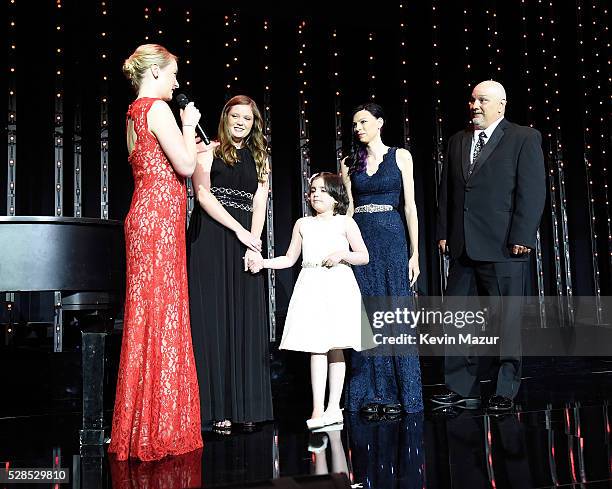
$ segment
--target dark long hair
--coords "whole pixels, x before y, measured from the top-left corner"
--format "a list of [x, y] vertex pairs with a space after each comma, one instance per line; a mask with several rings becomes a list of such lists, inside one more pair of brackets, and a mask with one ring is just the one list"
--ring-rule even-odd
[[325, 190], [337, 203], [334, 208], [333, 213], [335, 215], [340, 214], [345, 215], [348, 209], [349, 203], [349, 198], [342, 179], [339, 175], [329, 172], [322, 172], [313, 175], [310, 179], [310, 185], [315, 180], [321, 178], [323, 181]]
[[[345, 163], [349, 170], [349, 174], [365, 171], [367, 164], [367, 149], [366, 145], [360, 142], [351, 127], [352, 134], [351, 141], [351, 149]], [[385, 119], [384, 112], [381, 106], [372, 102], [370, 102], [356, 106], [351, 114], [351, 125], [353, 118], [357, 112], [364, 110], [368, 111], [373, 116], [377, 119], [380, 118]]]

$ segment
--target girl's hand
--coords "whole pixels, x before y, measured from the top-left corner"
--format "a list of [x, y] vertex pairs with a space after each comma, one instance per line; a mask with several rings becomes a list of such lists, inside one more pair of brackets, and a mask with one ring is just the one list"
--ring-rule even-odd
[[418, 255], [413, 254], [410, 259], [408, 266], [410, 285], [411, 287], [416, 283], [417, 279], [420, 274], [419, 263], [419, 259]]
[[257, 253], [251, 250], [247, 250], [244, 257], [244, 271], [246, 272], [247, 270], [254, 274], [259, 272], [263, 267], [263, 258], [260, 253]]
[[329, 255], [322, 261], [322, 265], [329, 268], [335, 266], [340, 263], [344, 259], [345, 255], [345, 251], [339, 251]]
[[197, 163], [203, 168], [204, 172], [210, 172], [214, 156], [214, 149], [219, 146], [219, 142], [215, 141], [211, 141], [207, 146], [198, 135], [196, 137]]
[[204, 143], [200, 137], [196, 135], [196, 144], [197, 152], [200, 153], [210, 153], [212, 157], [212, 154], [213, 150], [221, 144], [217, 141], [212, 141], [207, 145]]
[[235, 232], [236, 236], [239, 240], [242, 243], [249, 249], [256, 252], [261, 252], [261, 248], [262, 242], [259, 238], [253, 235], [253, 234], [242, 227]]

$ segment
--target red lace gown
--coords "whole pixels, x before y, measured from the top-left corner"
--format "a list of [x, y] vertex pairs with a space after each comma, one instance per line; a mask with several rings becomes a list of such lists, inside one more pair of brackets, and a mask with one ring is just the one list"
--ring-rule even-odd
[[130, 157], [135, 187], [130, 209], [125, 221], [127, 280], [122, 346], [109, 452], [115, 453], [118, 460], [133, 458], [147, 461], [159, 459], [167, 455], [178, 455], [202, 447], [199, 394], [190, 330], [185, 235], [186, 201], [185, 181], [173, 169], [157, 140], [148, 130], [147, 113], [156, 99], [140, 98], [131, 104], [127, 114], [128, 120], [132, 119], [137, 140]]

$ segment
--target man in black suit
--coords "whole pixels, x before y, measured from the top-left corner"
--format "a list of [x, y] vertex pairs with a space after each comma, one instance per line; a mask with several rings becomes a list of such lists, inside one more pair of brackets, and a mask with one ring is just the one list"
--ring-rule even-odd
[[[518, 125], [505, 120], [506, 94], [503, 85], [491, 80], [479, 84], [473, 89], [469, 105], [473, 127], [459, 132], [450, 138], [440, 186], [437, 228], [437, 241], [441, 252], [450, 255], [451, 260], [446, 292], [447, 299], [478, 295], [502, 298], [523, 296], [525, 271], [530, 251], [535, 247], [536, 235], [545, 202], [545, 172], [540, 133], [532, 128]], [[490, 398], [488, 406], [491, 411], [506, 411], [511, 409], [521, 381], [520, 308], [499, 304], [495, 314], [500, 346], [495, 395]], [[485, 359], [470, 356], [467, 347], [447, 347], [445, 362], [445, 377], [446, 391], [431, 398], [435, 404], [474, 407], [480, 405], [479, 363]]]

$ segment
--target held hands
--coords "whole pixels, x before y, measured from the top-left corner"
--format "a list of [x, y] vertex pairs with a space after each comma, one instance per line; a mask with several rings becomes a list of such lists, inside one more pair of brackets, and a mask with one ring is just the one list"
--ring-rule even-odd
[[264, 261], [261, 253], [255, 252], [251, 250], [247, 250], [244, 257], [244, 271], [246, 272], [247, 270], [254, 274], [259, 272], [263, 267], [263, 263]]
[[180, 110], [180, 115], [183, 126], [191, 126], [195, 128], [199, 121], [201, 117], [200, 111], [196, 108], [192, 101], [185, 106], [185, 108]]
[[523, 256], [523, 255], [531, 253], [531, 249], [525, 246], [517, 244], [513, 244], [515, 245], [510, 245], [510, 250], [512, 255], [519, 256]]
[[262, 248], [262, 242], [259, 238], [248, 231], [242, 227], [235, 232], [235, 233], [240, 242], [244, 244], [248, 249], [258, 253], [260, 253]]
[[329, 268], [335, 266], [341, 262], [345, 257], [345, 252], [343, 251], [339, 251], [331, 254], [322, 260], [322, 266], [328, 267]]
[[410, 284], [411, 288], [416, 282], [420, 273], [419, 262], [419, 258], [417, 254], [413, 254], [409, 260], [408, 267]]

